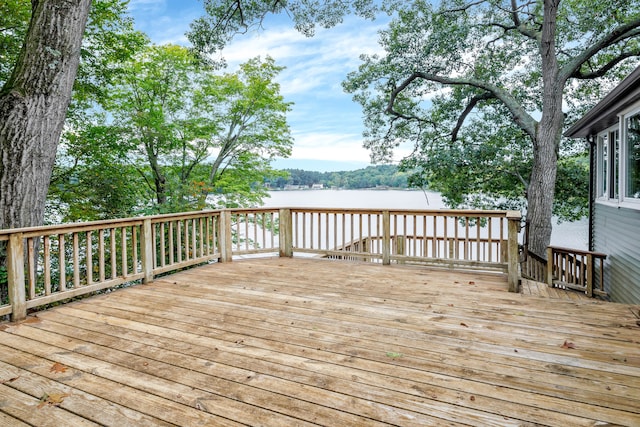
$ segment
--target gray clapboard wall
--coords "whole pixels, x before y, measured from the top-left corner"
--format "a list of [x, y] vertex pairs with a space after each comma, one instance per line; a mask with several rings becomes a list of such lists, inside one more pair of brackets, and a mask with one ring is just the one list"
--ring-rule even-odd
[[640, 304], [640, 210], [622, 208], [595, 203], [594, 212], [593, 243], [595, 251], [607, 254], [607, 258], [605, 262], [605, 288], [609, 294], [612, 301], [624, 303]]

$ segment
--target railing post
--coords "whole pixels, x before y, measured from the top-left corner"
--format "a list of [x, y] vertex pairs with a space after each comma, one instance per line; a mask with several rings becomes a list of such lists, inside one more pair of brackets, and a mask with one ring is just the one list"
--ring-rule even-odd
[[518, 270], [519, 266], [518, 257], [519, 257], [518, 246], [518, 238], [521, 216], [520, 212], [516, 211], [508, 211], [506, 215], [508, 222], [508, 280], [509, 292], [518, 292], [519, 280], [520, 275]]
[[384, 210], [382, 214], [382, 226], [383, 232], [382, 247], [382, 261], [383, 265], [390, 265], [391, 240], [390, 234], [390, 228], [391, 224], [389, 211]]
[[549, 247], [547, 249], [547, 262], [546, 267], [547, 265], [546, 274], [546, 282], [549, 286], [553, 286], [553, 279], [554, 261], [553, 248]]
[[12, 307], [12, 311], [11, 320], [15, 322], [26, 318], [26, 301], [25, 282], [24, 259], [24, 238], [22, 233], [16, 233], [9, 236], [7, 251], [7, 257], [8, 291], [10, 300]]
[[594, 263], [594, 259], [593, 254], [589, 253], [587, 255], [586, 269], [584, 270], [587, 276], [586, 279], [586, 292], [587, 296], [592, 297], [593, 295], [593, 277], [595, 269]]
[[143, 283], [149, 283], [153, 281], [153, 270], [154, 266], [153, 259], [153, 228], [151, 223], [151, 219], [148, 218], [143, 220], [141, 232], [141, 242], [140, 246], [141, 252], [142, 272], [144, 272]]
[[220, 214], [219, 228], [220, 227], [219, 233], [221, 242], [220, 245], [221, 255], [220, 262], [232, 262], [233, 242], [232, 237], [231, 216], [231, 212], [227, 210], [222, 210]]
[[289, 258], [293, 256], [293, 241], [292, 237], [293, 233], [292, 220], [291, 210], [287, 208], [279, 209], [279, 256], [282, 257], [289, 257]]

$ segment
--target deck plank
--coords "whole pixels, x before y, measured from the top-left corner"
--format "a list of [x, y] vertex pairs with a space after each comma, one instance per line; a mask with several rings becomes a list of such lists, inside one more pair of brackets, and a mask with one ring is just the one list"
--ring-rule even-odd
[[[41, 389], [56, 385], [76, 398], [64, 401], [81, 420], [100, 422], [100, 407], [124, 418], [140, 416], [140, 424], [217, 425], [585, 425], [600, 423], [631, 426], [640, 423], [640, 342], [635, 307], [583, 299], [553, 299], [507, 292], [506, 276], [497, 274], [318, 260], [314, 259], [248, 259], [205, 266], [157, 279], [152, 283], [86, 299], [38, 313], [25, 322], [0, 327], [0, 378], [16, 376], [20, 379], [0, 386], [0, 401], [12, 402], [19, 396], [32, 398], [22, 405], [32, 406]], [[56, 361], [69, 369], [63, 376], [50, 370]], [[21, 418], [3, 409], [0, 404], [0, 415]]]
[[150, 417], [128, 409], [120, 405], [115, 404], [109, 401], [63, 384], [2, 362], [0, 362], [0, 378], [10, 378], [11, 381], [4, 383], [12, 388], [39, 399], [48, 394], [55, 393], [65, 396], [59, 407], [80, 415], [101, 425], [124, 426], [166, 426], [173, 425], [156, 418]]

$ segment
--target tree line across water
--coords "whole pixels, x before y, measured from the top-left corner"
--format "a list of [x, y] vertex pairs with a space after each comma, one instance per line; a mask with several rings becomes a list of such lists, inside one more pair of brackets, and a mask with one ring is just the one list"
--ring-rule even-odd
[[348, 171], [339, 171], [327, 172], [309, 171], [298, 169], [285, 169], [286, 175], [278, 177], [269, 183], [270, 188], [275, 189], [308, 188], [316, 187], [329, 188], [358, 189], [386, 187], [389, 188], [408, 188], [408, 173], [400, 171], [396, 165], [376, 165], [356, 170]]

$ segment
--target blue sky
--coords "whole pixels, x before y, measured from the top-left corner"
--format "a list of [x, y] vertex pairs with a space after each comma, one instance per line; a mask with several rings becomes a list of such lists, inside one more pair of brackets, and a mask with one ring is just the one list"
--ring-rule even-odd
[[[297, 168], [320, 171], [357, 169], [369, 165], [369, 152], [362, 147], [362, 114], [360, 106], [352, 101], [350, 95], [343, 92], [341, 83], [349, 72], [357, 69], [360, 63], [359, 55], [363, 53], [371, 54], [379, 51], [377, 31], [385, 25], [380, 21], [368, 21], [354, 17], [347, 17], [343, 24], [329, 30], [319, 29], [314, 38], [307, 38], [296, 32], [286, 16], [269, 17], [262, 30], [238, 36], [222, 53], [228, 64], [228, 71], [234, 71], [238, 65], [253, 57], [269, 55], [275, 59], [277, 64], [286, 67], [278, 79], [282, 93], [286, 100], [294, 103], [293, 109], [289, 114], [288, 119], [295, 141], [292, 155], [289, 159], [275, 162], [275, 166], [281, 168]], [[173, 43], [188, 45], [185, 33], [193, 20], [204, 13], [200, 0], [131, 0], [129, 10], [136, 23], [136, 28], [148, 34], [155, 44]]]

